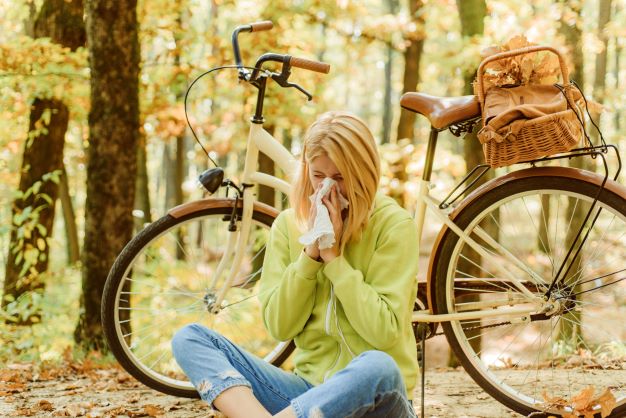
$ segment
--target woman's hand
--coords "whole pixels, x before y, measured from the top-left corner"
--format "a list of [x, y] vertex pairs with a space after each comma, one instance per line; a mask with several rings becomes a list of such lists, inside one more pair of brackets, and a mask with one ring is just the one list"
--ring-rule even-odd
[[[304, 251], [311, 259], [317, 260], [320, 256], [320, 252], [317, 240], [311, 244], [305, 247]], [[314, 225], [314, 223], [317, 213], [316, 206], [313, 202], [310, 208], [308, 222], [308, 227], [309, 231]], [[316, 188], [314, 193], [317, 193], [321, 186], [321, 181]]]
[[343, 229], [343, 221], [341, 211], [341, 206], [338, 193], [339, 193], [337, 184], [333, 184], [330, 193], [323, 197], [322, 201], [327, 208], [329, 212], [331, 223], [332, 221], [335, 237], [335, 243], [331, 248], [319, 250], [319, 254], [323, 261], [327, 263], [331, 261], [335, 258], [340, 255], [340, 249], [339, 245], [340, 239]]

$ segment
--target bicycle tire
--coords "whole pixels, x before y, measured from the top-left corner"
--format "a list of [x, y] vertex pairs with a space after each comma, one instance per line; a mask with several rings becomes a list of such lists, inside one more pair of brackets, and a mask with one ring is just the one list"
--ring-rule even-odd
[[[166, 372], [153, 370], [133, 352], [132, 339], [137, 340], [135, 336], [125, 336], [123, 327], [134, 332], [137, 328], [132, 319], [119, 320], [124, 314], [122, 310], [126, 308], [130, 319], [132, 304], [137, 296], [133, 294], [137, 286], [147, 286], [147, 282], [139, 285], [137, 267], [142, 258], [149, 259], [148, 253], [152, 245], [156, 248], [162, 238], [171, 235], [179, 236], [177, 231], [182, 231], [185, 225], [196, 222], [201, 225], [204, 220], [219, 218], [225, 229], [233, 211], [233, 203], [223, 203], [216, 207], [195, 210], [181, 217], [175, 217], [169, 214], [150, 224], [132, 239], [118, 256], [110, 271], [104, 288], [101, 309], [104, 333], [110, 349], [123, 368], [139, 381], [160, 392], [171, 395], [192, 398], [198, 398], [197, 392], [190, 382], [183, 381], [182, 376], [174, 377]], [[279, 367], [294, 350], [293, 342], [274, 342], [268, 353], [259, 356]], [[251, 218], [262, 228], [270, 229], [275, 217], [255, 209]], [[174, 286], [167, 292], [173, 298], [185, 297], [185, 292]], [[167, 312], [173, 310], [178, 318], [177, 308], [164, 306], [156, 309], [163, 318]], [[120, 296], [129, 282], [133, 284], [133, 289], [125, 292], [125, 300]], [[166, 326], [158, 326], [158, 332], [164, 333], [169, 332]], [[261, 317], [251, 319], [263, 327]], [[237, 216], [241, 216], [242, 208], [238, 207]], [[184, 315], [196, 310], [179, 312]], [[141, 306], [142, 300], [137, 299], [137, 305]], [[204, 308], [204, 315], [211, 315]], [[173, 335], [166, 335], [168, 342]], [[159, 293], [155, 293], [155, 298], [159, 297]], [[248, 302], [242, 301], [244, 305]]]
[[[605, 188], [598, 198], [598, 207], [602, 208], [581, 253], [585, 262], [575, 265], [579, 270], [566, 277], [566, 284], [558, 288], [561, 310], [543, 320], [507, 324], [504, 318], [443, 322], [442, 327], [451, 348], [463, 367], [478, 385], [499, 402], [524, 415], [544, 412], [546, 416], [564, 414], [564, 409], [547, 404], [539, 388], [547, 390], [548, 397], [570, 399], [590, 383], [614, 387], [617, 403], [610, 417], [626, 416], [626, 384], [617, 384], [615, 380], [626, 382], [623, 371], [609, 370], [614, 366], [626, 370], [626, 357], [617, 352], [611, 357], [602, 351], [612, 343], [623, 349], [626, 332], [626, 326], [621, 318], [626, 311], [626, 282], [620, 280], [626, 264], [624, 260], [626, 221], [626, 194], [622, 188], [619, 194]], [[559, 217], [559, 213], [571, 213], [566, 229], [577, 230], [579, 217], [571, 202], [583, 202], [580, 207], [588, 207], [598, 193], [598, 185], [585, 179], [553, 176], [529, 176], [510, 181], [487, 190], [462, 209], [454, 218], [457, 225], [470, 234], [479, 225], [486, 231], [490, 222], [496, 232], [488, 232], [503, 246], [520, 257], [533, 247], [526, 231], [532, 229], [521, 215], [527, 212], [529, 219], [542, 221], [546, 226], [535, 227], [535, 234], [541, 237], [541, 231], [549, 233], [554, 222], [554, 246], [549, 238], [535, 241], [535, 252], [523, 261], [549, 277], [559, 270], [559, 257], [566, 258], [556, 244], [558, 238], [571, 242], [574, 238], [568, 233], [559, 235]], [[496, 277], [498, 266], [480, 260], [468, 261], [472, 254], [454, 232], [446, 230], [434, 254], [435, 280], [434, 313], [445, 314], [471, 308], [470, 303], [489, 301], [505, 294], [515, 298], [515, 288], [509, 283]], [[548, 281], [534, 285], [524, 281], [526, 288], [538, 294], [546, 290]], [[596, 362], [593, 378], [583, 361]], [[551, 251], [554, 247], [550, 266], [539, 268]], [[518, 231], [506, 221], [521, 221], [524, 227]], [[472, 237], [485, 248], [492, 248], [474, 233]], [[603, 269], [614, 272], [609, 278], [600, 276]], [[528, 366], [529, 359], [537, 362], [534, 370]], [[600, 292], [607, 307], [598, 302]], [[612, 360], [622, 361], [621, 366], [610, 364]], [[595, 416], [600, 417], [600, 411], [596, 405]], [[616, 328], [609, 327], [604, 321], [610, 321]], [[544, 204], [541, 196], [552, 203]], [[499, 266], [515, 270], [515, 266]], [[602, 264], [611, 260], [611, 267]], [[570, 337], [568, 329], [576, 330]], [[546, 212], [549, 205], [554, 213]], [[568, 209], [559, 206], [566, 202]], [[477, 270], [475, 276], [467, 272]], [[609, 341], [599, 341], [603, 336]]]

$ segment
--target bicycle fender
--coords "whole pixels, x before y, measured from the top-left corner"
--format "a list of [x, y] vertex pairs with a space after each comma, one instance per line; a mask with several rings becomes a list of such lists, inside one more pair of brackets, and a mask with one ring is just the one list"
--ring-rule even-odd
[[[224, 207], [222, 206], [234, 207], [235, 203], [235, 198], [206, 198], [182, 204], [173, 208], [168, 211], [169, 215], [175, 218], [180, 218], [191, 213], [202, 210], [217, 207]], [[279, 214], [279, 210], [271, 206], [261, 202], [255, 201], [254, 203], [253, 210], [263, 213], [274, 218]], [[238, 201], [238, 207], [243, 208], [243, 202], [240, 198]]]

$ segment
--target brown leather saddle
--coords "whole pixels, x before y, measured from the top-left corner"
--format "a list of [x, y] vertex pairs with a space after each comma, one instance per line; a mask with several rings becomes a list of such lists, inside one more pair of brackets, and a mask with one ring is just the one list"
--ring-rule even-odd
[[441, 97], [415, 92], [410, 92], [404, 94], [401, 98], [400, 103], [403, 108], [420, 114], [428, 118], [433, 128], [440, 130], [444, 129], [454, 124], [480, 116], [481, 111], [479, 102], [476, 97], [472, 95], [456, 97]]

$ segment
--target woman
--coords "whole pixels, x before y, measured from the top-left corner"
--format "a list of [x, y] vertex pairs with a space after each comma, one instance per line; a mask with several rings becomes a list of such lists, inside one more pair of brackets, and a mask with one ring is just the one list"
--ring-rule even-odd
[[[261, 279], [260, 298], [265, 326], [273, 337], [281, 341], [294, 339], [297, 348], [294, 360], [296, 373], [289, 373], [266, 363], [244, 351], [220, 335], [199, 325], [188, 326], [177, 333], [172, 342], [175, 357], [204, 400], [231, 418], [276, 416], [305, 418], [374, 417], [414, 417], [411, 399], [418, 371], [416, 346], [410, 320], [417, 288], [418, 240], [413, 218], [392, 199], [377, 192], [380, 175], [380, 162], [373, 136], [362, 120], [347, 112], [329, 112], [320, 116], [305, 134], [300, 170], [296, 178], [291, 199], [292, 207], [278, 215], [271, 229]], [[322, 200], [329, 213], [336, 239], [333, 247], [320, 249], [316, 242], [303, 248], [298, 239], [304, 230], [313, 226], [317, 208], [310, 199], [326, 177], [336, 182]], [[348, 207], [341, 210], [339, 193], [348, 200]]]

